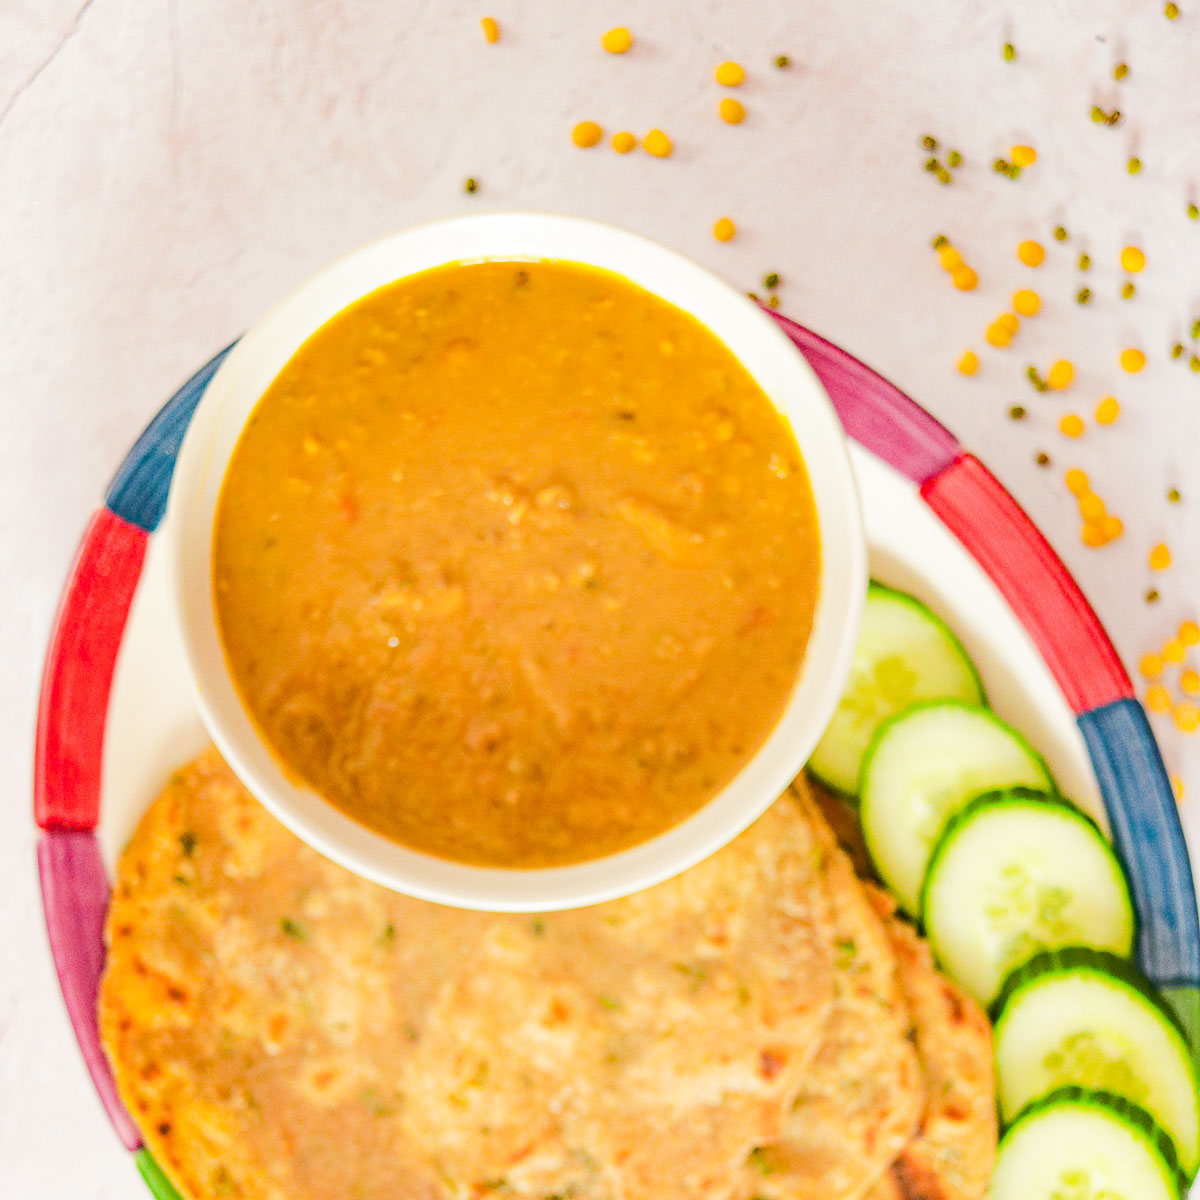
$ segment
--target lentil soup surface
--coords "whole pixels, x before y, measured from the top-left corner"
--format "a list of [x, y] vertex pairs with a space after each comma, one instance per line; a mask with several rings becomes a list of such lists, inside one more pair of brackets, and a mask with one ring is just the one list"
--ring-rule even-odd
[[809, 480], [791, 431], [731, 351], [693, 318], [614, 274], [562, 262], [492, 262], [439, 268], [388, 285], [335, 316], [296, 353], [259, 402], [232, 457], [218, 505], [213, 557], [217, 618], [227, 657], [244, 703], [285, 770], [359, 822], [397, 842], [448, 859], [491, 866], [542, 867], [599, 858], [660, 834], [702, 807], [746, 764], [780, 718], [804, 655], [819, 586], [820, 547]]

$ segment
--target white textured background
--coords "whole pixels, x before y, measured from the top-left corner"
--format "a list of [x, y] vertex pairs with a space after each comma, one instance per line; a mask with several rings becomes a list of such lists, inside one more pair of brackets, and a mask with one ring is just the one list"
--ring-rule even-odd
[[[1165, 355], [1200, 313], [1200, 226], [1183, 215], [1200, 184], [1200, 0], [1181, 0], [1182, 19], [1168, 23], [1157, 0], [984, 2], [953, 0], [626, 0], [86, 0], [0, 0], [0, 805], [0, 1199], [84, 1200], [145, 1194], [95, 1100], [70, 1033], [49, 960], [34, 883], [30, 772], [36, 681], [56, 599], [81, 529], [125, 449], [174, 387], [292, 285], [343, 250], [407, 224], [444, 214], [507, 207], [556, 209], [619, 222], [695, 256], [742, 287], [778, 270], [785, 310], [872, 363], [940, 417], [988, 462], [1032, 514], [1081, 581], [1130, 664], [1195, 611], [1200, 592], [1200, 379]], [[977, 379], [960, 379], [952, 364], [1021, 284], [1039, 289], [1045, 307], [1006, 354], [988, 351]], [[1084, 549], [1061, 471], [1080, 464], [1127, 528], [1123, 542], [1099, 552]], [[571, 147], [570, 126], [587, 117], [614, 129], [668, 129], [678, 149], [669, 161]], [[719, 124], [711, 68], [728, 56], [748, 66], [743, 127]], [[1121, 424], [1070, 444], [1054, 428], [1062, 411], [1087, 413], [1110, 390], [1125, 404]], [[1167, 762], [1190, 784], [1189, 824], [1200, 833], [1200, 739], [1188, 743], [1160, 725]], [[939, 230], [959, 244], [983, 281], [976, 294], [955, 293], [928, 246]], [[923, 173], [919, 137], [929, 131], [968, 159], [949, 189]], [[1022, 368], [1069, 356], [1079, 380], [1067, 397], [1034, 396]], [[1119, 301], [1116, 254], [1134, 239], [1150, 259], [1134, 302]], [[1040, 161], [1015, 184], [991, 173], [992, 157], [1025, 140], [1039, 149]], [[1165, 538], [1176, 555], [1155, 607], [1143, 603], [1148, 547]], [[602, 53], [598, 35], [617, 22], [632, 26], [638, 45], [623, 59]], [[1013, 246], [1027, 235], [1048, 245], [1047, 265], [1034, 275], [1014, 262]], [[1117, 350], [1142, 343], [1152, 362], [1136, 380], [1116, 370]], [[1094, 304], [1077, 308], [1075, 256], [1088, 250]], [[494, 1], [504, 38], [487, 47], [477, 23]], [[1095, 101], [1128, 114], [1115, 131], [1088, 120]], [[738, 221], [738, 240], [718, 246], [709, 229], [721, 214]], [[1073, 234], [1065, 249], [1048, 236], [1059, 221]], [[1118, 87], [1110, 67], [1124, 57], [1132, 75]], [[1005, 417], [1015, 401], [1031, 410], [1024, 424]], [[1131, 152], [1146, 163], [1136, 179], [1123, 170]], [[1006, 38], [1020, 49], [1016, 65], [1001, 61]], [[1032, 465], [1039, 448], [1054, 456], [1052, 471]], [[1169, 485], [1185, 493], [1180, 506], [1164, 502]], [[469, 174], [482, 183], [475, 197], [461, 191]], [[792, 56], [788, 72], [770, 66], [779, 52]]]

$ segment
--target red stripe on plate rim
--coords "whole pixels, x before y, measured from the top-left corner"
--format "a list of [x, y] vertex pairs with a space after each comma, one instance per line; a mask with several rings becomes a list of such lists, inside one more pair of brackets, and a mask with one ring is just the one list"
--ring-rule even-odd
[[99, 821], [101, 768], [109, 691], [128, 615], [144, 563], [149, 535], [103, 508], [90, 520], [64, 590], [44, 668], [39, 703], [34, 766], [34, 812], [36, 823], [43, 829], [93, 830]]

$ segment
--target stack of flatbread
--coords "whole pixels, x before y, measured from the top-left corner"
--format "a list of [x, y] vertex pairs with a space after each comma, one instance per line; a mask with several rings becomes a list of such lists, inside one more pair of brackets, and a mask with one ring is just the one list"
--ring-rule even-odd
[[510, 1200], [893, 1200], [982, 1198], [996, 1145], [990, 1030], [978, 1007], [933, 970], [927, 949], [882, 892], [860, 879], [802, 779], [734, 843], [683, 875], [640, 894], [585, 910], [536, 916], [476, 914], [411, 900], [359, 879], [301, 844], [250, 797], [213, 751], [177, 773], [147, 813], [121, 861], [108, 920], [109, 956], [101, 994], [101, 1029], [120, 1091], [155, 1157], [185, 1197], [269, 1200], [445, 1200], [492, 1195]]

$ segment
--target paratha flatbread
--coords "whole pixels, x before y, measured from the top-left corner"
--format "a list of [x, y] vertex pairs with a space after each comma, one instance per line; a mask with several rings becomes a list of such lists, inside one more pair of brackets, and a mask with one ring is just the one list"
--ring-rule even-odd
[[[905, 920], [897, 916], [894, 898], [869, 881], [866, 891], [878, 914], [884, 919], [898, 967], [898, 979], [913, 1020], [912, 1036], [921, 1066], [926, 1100], [916, 1134], [868, 1194], [868, 1200], [983, 1200], [994, 1161], [997, 1143], [991, 1027], [984, 1013], [970, 997], [935, 969], [928, 945]], [[811, 794], [861, 876], [870, 880], [871, 866], [857, 818], [846, 802], [816, 785], [810, 785]]]
[[120, 1091], [156, 1158], [186, 1198], [241, 1197], [256, 1200], [426, 1200], [487, 1196], [632, 1200], [653, 1196], [740, 1198], [741, 1166], [754, 1147], [778, 1141], [834, 1006], [834, 953], [828, 893], [821, 880], [823, 827], [784, 799], [730, 846], [682, 876], [634, 897], [582, 911], [536, 917], [475, 914], [410, 900], [357, 878], [309, 850], [253, 801], [214, 752], [179, 772], [149, 810], [121, 860], [108, 921], [109, 958], [101, 990], [101, 1032]]
[[[912, 1036], [921, 1065], [927, 1099], [916, 1135], [869, 1193], [869, 1200], [980, 1200], [985, 1194], [997, 1148], [997, 1123], [994, 1095], [992, 1030], [985, 1014], [970, 997], [935, 969], [929, 947], [906, 921], [896, 915], [895, 899], [876, 885], [867, 881], [867, 894], [886, 925], [898, 966], [898, 978], [913, 1020]], [[859, 821], [846, 802], [814, 784], [809, 790], [863, 879], [871, 880], [871, 867]]]
[[886, 915], [889, 935], [897, 958], [900, 982], [912, 1015], [915, 1041], [924, 1078], [927, 1099], [916, 1136], [900, 1153], [880, 1187], [871, 1193], [871, 1200], [983, 1200], [995, 1158], [997, 1135], [991, 1027], [984, 1013], [970, 997], [935, 969], [929, 947], [906, 921], [895, 915], [893, 899], [877, 888], [871, 891], [878, 910]]
[[748, 1193], [774, 1200], [857, 1200], [882, 1176], [913, 1135], [925, 1099], [922, 1075], [909, 1034], [911, 1023], [888, 933], [850, 862], [800, 779], [793, 784], [789, 794], [816, 830], [823, 858], [822, 883], [830, 901], [835, 943], [835, 1004], [825, 1039], [792, 1106], [784, 1137], [776, 1144], [761, 1148], [749, 1165], [758, 1175]]

